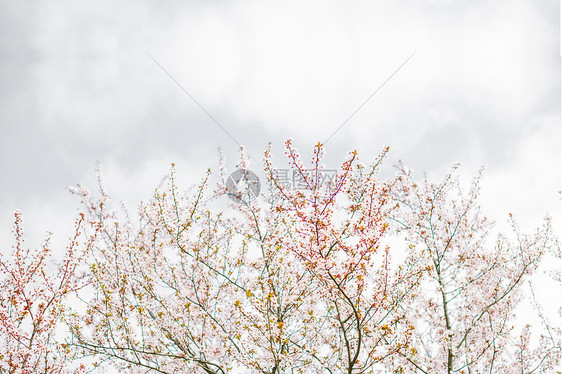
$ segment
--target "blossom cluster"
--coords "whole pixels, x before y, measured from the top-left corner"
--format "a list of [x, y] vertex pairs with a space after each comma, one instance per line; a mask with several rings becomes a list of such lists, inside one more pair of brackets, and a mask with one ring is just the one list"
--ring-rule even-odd
[[[174, 164], [167, 187], [157, 189], [149, 202], [141, 204], [136, 215], [113, 208], [99, 169], [100, 194], [95, 196], [82, 186], [73, 189], [85, 205], [67, 256], [55, 278], [43, 270], [48, 246], [34, 254], [24, 253], [18, 215], [16, 225], [15, 262], [1, 261], [4, 274], [0, 299], [0, 328], [6, 348], [0, 352], [0, 372], [60, 372], [74, 361], [88, 356], [90, 367], [107, 366], [126, 373], [460, 373], [553, 372], [561, 353], [560, 330], [537, 308], [539, 324], [516, 331], [516, 308], [528, 295], [524, 288], [548, 256], [561, 256], [548, 219], [532, 236], [521, 232], [513, 219], [513, 234], [491, 238], [492, 223], [482, 215], [478, 205], [480, 174], [466, 193], [462, 190], [456, 166], [441, 182], [418, 181], [401, 165], [394, 177], [382, 180], [378, 175], [389, 148], [365, 165], [353, 151], [327, 179], [323, 144], [317, 144], [307, 165], [289, 139], [285, 145], [291, 175], [298, 176], [299, 189], [289, 185], [267, 149], [263, 159], [268, 188], [261, 198], [235, 201], [225, 198], [228, 190], [222, 181], [213, 189], [209, 170], [199, 185], [184, 193], [177, 184]], [[64, 340], [54, 338], [56, 326], [67, 330]], [[68, 305], [68, 294], [76, 294], [77, 305]], [[239, 167], [247, 169], [249, 161], [242, 157]]]

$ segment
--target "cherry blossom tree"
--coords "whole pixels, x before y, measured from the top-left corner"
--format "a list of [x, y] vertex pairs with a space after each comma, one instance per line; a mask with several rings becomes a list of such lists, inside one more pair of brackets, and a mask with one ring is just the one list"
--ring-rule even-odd
[[[91, 240], [81, 240], [81, 231], [84, 221], [82, 214], [76, 222], [75, 233], [67, 249], [64, 260], [58, 266], [48, 263], [52, 257], [48, 236], [40, 249], [30, 249], [25, 246], [21, 213], [16, 211], [14, 229], [15, 243], [11, 251], [6, 257], [0, 252], [0, 373], [55, 373], [70, 372], [72, 356], [70, 350], [57, 335], [57, 328], [62, 326], [61, 321], [66, 309], [65, 303], [71, 293], [78, 291], [84, 285], [77, 274], [84, 248], [87, 249]], [[85, 367], [75, 367], [72, 372], [81, 372]]]
[[334, 182], [323, 186], [323, 169], [320, 163], [323, 156], [322, 144], [318, 144], [314, 149], [311, 167], [308, 171], [289, 140], [286, 145], [288, 157], [293, 170], [297, 172], [304, 187], [304, 191], [293, 191], [278, 183], [270, 162], [266, 157], [266, 168], [280, 198], [274, 209], [283, 212], [284, 220], [290, 220], [295, 224], [279, 239], [283, 248], [288, 248], [311, 275], [321, 297], [319, 302], [324, 313], [325, 323], [320, 333], [323, 351], [322, 364], [323, 371], [352, 373], [361, 372], [371, 372], [377, 364], [407, 347], [409, 339], [408, 326], [405, 333], [398, 335], [394, 333], [395, 326], [403, 322], [404, 314], [400, 307], [416, 288], [423, 271], [410, 256], [398, 269], [392, 269], [390, 262], [390, 247], [382, 245], [382, 240], [389, 228], [391, 214], [396, 208], [389, 195], [393, 188], [393, 181], [381, 182], [377, 176], [378, 167], [389, 149], [387, 149], [368, 167], [356, 161], [357, 153], [352, 152], [343, 164]]
[[[198, 186], [184, 193], [179, 189], [173, 166], [167, 188], [158, 188], [149, 203], [141, 204], [135, 216], [126, 209], [113, 209], [100, 174], [100, 193], [97, 197], [81, 186], [74, 190], [84, 202], [88, 233], [95, 241], [88, 250], [89, 286], [80, 293], [87, 310], [70, 312], [66, 319], [74, 337], [68, 343], [82, 354], [96, 356], [99, 364], [107, 363], [124, 372], [200, 373], [366, 373], [411, 372], [505, 373], [514, 368], [520, 373], [547, 372], [557, 364], [560, 352], [560, 332], [543, 318], [544, 324], [515, 333], [516, 307], [525, 296], [524, 287], [548, 252], [559, 256], [548, 220], [533, 236], [521, 233], [515, 224], [512, 238], [501, 236], [495, 242], [489, 237], [490, 223], [482, 216], [478, 207], [479, 178], [465, 196], [453, 171], [439, 184], [419, 183], [403, 168], [392, 178], [383, 181], [378, 174], [387, 149], [372, 162], [364, 165], [352, 151], [331, 180], [325, 179], [322, 144], [315, 146], [308, 167], [290, 141], [286, 142], [286, 152], [292, 170], [300, 181], [298, 190], [284, 184], [269, 149], [263, 158], [268, 190], [258, 197], [242, 190], [225, 210], [227, 190], [223, 176], [216, 189], [210, 187], [212, 175], [210, 170]], [[247, 161], [242, 157], [238, 168], [248, 170]]]
[[481, 174], [475, 179], [469, 191], [464, 194], [455, 167], [440, 183], [416, 182], [403, 165], [399, 171], [395, 198], [401, 207], [392, 219], [398, 224], [398, 232], [405, 234], [412, 252], [427, 269], [418, 296], [409, 299], [401, 306], [407, 310], [406, 318], [414, 327], [408, 352], [401, 351], [391, 363], [394, 370], [423, 373], [443, 372], [450, 373], [551, 373], [559, 361], [561, 352], [560, 329], [550, 323], [540, 314], [540, 324], [532, 329], [538, 340], [534, 346], [530, 342], [531, 329], [529, 325], [517, 336], [513, 330], [517, 306], [525, 299], [523, 290], [545, 256], [560, 257], [560, 250], [554, 237], [549, 218], [532, 236], [521, 233], [513, 216], [510, 215], [513, 236], [500, 235], [495, 240], [489, 236], [492, 224], [481, 212], [478, 202]]

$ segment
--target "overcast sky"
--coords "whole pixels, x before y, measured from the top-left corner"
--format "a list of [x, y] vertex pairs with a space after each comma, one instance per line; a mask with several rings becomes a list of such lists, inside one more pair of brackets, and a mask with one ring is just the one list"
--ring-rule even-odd
[[[176, 1], [144, 0], [112, 1], [22, 1], [0, 0], [0, 250], [5, 254], [12, 242], [13, 211], [22, 210], [29, 244], [38, 244], [46, 231], [54, 231], [55, 253], [65, 244], [80, 205], [65, 187], [81, 182], [96, 190], [94, 167], [98, 160], [104, 169], [108, 190], [115, 200], [127, 200], [132, 207], [148, 198], [174, 161], [183, 184], [197, 183], [207, 167], [217, 165], [217, 147], [223, 148], [229, 172], [236, 169], [238, 143], [245, 145], [252, 156], [250, 168], [259, 173], [263, 151], [271, 140], [278, 163], [282, 164], [283, 142], [290, 137], [306, 156], [316, 142], [324, 142], [391, 76], [389, 81], [327, 142], [327, 168], [336, 168], [348, 151], [356, 149], [366, 162], [388, 145], [391, 149], [386, 172], [400, 159], [420, 177], [426, 172], [430, 179], [439, 179], [456, 162], [462, 163], [461, 175], [467, 180], [485, 165], [482, 202], [488, 215], [502, 225], [513, 211], [527, 231], [538, 225], [545, 214], [552, 215], [560, 233], [561, 209], [560, 7], [557, 0], [525, 0], [257, 1]], [[153, 56], [227, 131], [223, 131], [149, 56]], [[541, 295], [555, 304], [550, 288], [541, 287]]]
[[493, 219], [504, 222], [508, 211], [516, 213], [524, 225], [535, 226], [546, 213], [553, 215], [559, 225], [561, 171], [559, 2], [554, 0], [481, 0], [303, 1], [22, 1], [0, 0], [0, 244], [9, 241], [14, 209], [21, 209], [32, 241], [49, 229], [66, 236], [80, 203], [64, 189], [80, 181], [95, 189], [94, 165], [97, 160], [103, 166], [110, 194], [134, 204], [148, 197], [174, 161], [181, 179], [195, 184], [206, 168], [217, 164], [217, 147], [224, 149], [228, 170], [234, 170], [238, 146], [148, 55], [153, 56], [253, 157], [251, 168], [257, 169], [268, 142], [272, 141], [276, 156], [281, 154], [284, 140], [290, 137], [306, 155], [314, 144], [325, 141], [410, 55], [415, 54], [327, 143], [327, 166], [336, 167], [348, 150], [357, 149], [364, 161], [374, 157], [386, 144], [392, 148], [387, 168], [400, 159], [420, 176], [439, 178], [456, 162], [462, 162], [461, 174], [472, 177], [481, 165], [487, 166], [482, 200]]

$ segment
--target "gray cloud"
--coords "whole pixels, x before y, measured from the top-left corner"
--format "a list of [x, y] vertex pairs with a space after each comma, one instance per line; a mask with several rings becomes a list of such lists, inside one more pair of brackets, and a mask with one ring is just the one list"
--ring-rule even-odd
[[[365, 160], [379, 153], [384, 145], [392, 146], [390, 165], [400, 158], [418, 171], [438, 175], [458, 160], [466, 164], [470, 171], [485, 163], [497, 185], [522, 178], [530, 171], [517, 166], [522, 160], [551, 165], [552, 173], [540, 175], [544, 183], [534, 186], [537, 204], [549, 211], [560, 187], [560, 87], [557, 1], [523, 1], [471, 2], [470, 7], [459, 1], [405, 1], [344, 4], [338, 1], [282, 2], [107, 2], [0, 2], [0, 169], [0, 200], [2, 228], [10, 221], [11, 211], [17, 207], [28, 209], [63, 199], [65, 186], [89, 179], [96, 159], [106, 166], [118, 195], [127, 197], [126, 188], [147, 192], [172, 161], [185, 165], [186, 173], [194, 176], [216, 162], [216, 147], [223, 146], [232, 168], [237, 159], [237, 145], [146, 56], [147, 50], [241, 143], [247, 146], [258, 165], [268, 141], [274, 141], [274, 153], [281, 162], [283, 140], [291, 136], [306, 156], [314, 143], [325, 140], [414, 50], [417, 55], [329, 142], [326, 164], [337, 165], [347, 150], [357, 148]], [[159, 174], [150, 179], [142, 176], [148, 173]]]

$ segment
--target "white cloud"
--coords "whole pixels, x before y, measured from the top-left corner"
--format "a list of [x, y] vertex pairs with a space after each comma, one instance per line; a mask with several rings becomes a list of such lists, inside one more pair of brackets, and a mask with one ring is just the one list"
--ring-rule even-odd
[[[83, 177], [79, 170], [89, 170], [96, 159], [111, 167], [112, 179], [124, 181], [134, 173], [140, 184], [151, 183], [139, 173], [156, 173], [156, 167], [173, 161], [213, 165], [217, 145], [223, 145], [229, 160], [236, 159], [237, 145], [149, 59], [147, 50], [240, 142], [246, 144], [257, 160], [270, 139], [278, 149], [288, 136], [304, 147], [327, 138], [414, 50], [417, 55], [328, 143], [328, 155], [342, 155], [347, 149], [358, 148], [365, 160], [378, 153], [383, 145], [390, 145], [393, 159], [401, 158], [417, 171], [439, 176], [458, 160], [474, 171], [482, 164], [489, 166], [486, 181], [500, 192], [507, 180], [516, 181], [533, 171], [537, 182], [520, 189], [521, 182], [515, 184], [513, 196], [531, 191], [532, 195], [544, 196], [546, 186], [559, 185], [559, 176], [534, 165], [549, 165], [548, 170], [560, 170], [559, 142], [543, 144], [559, 137], [559, 86], [557, 20], [549, 14], [556, 9], [556, 3], [527, 1], [461, 2], [410, 1], [342, 2], [333, 0], [272, 2], [254, 1], [207, 2], [87, 2], [41, 3], [35, 11], [11, 6], [8, 11], [14, 14], [11, 30], [20, 24], [25, 25], [25, 38], [19, 46], [2, 40], [8, 59], [2, 64], [5, 78], [14, 74], [23, 77], [3, 87], [10, 100], [1, 113], [14, 125], [6, 131], [5, 160], [24, 136], [30, 139], [22, 148], [19, 166], [5, 163], [6, 179], [13, 180], [13, 185], [3, 184], [4, 196], [14, 196], [13, 205], [25, 200], [26, 194], [50, 194], [63, 185], [47, 175]], [[498, 205], [515, 205], [525, 211], [549, 211], [551, 200], [540, 198], [532, 204], [502, 197]], [[29, 185], [29, 175], [36, 175], [40, 183]], [[27, 61], [22, 51], [35, 57]]]

